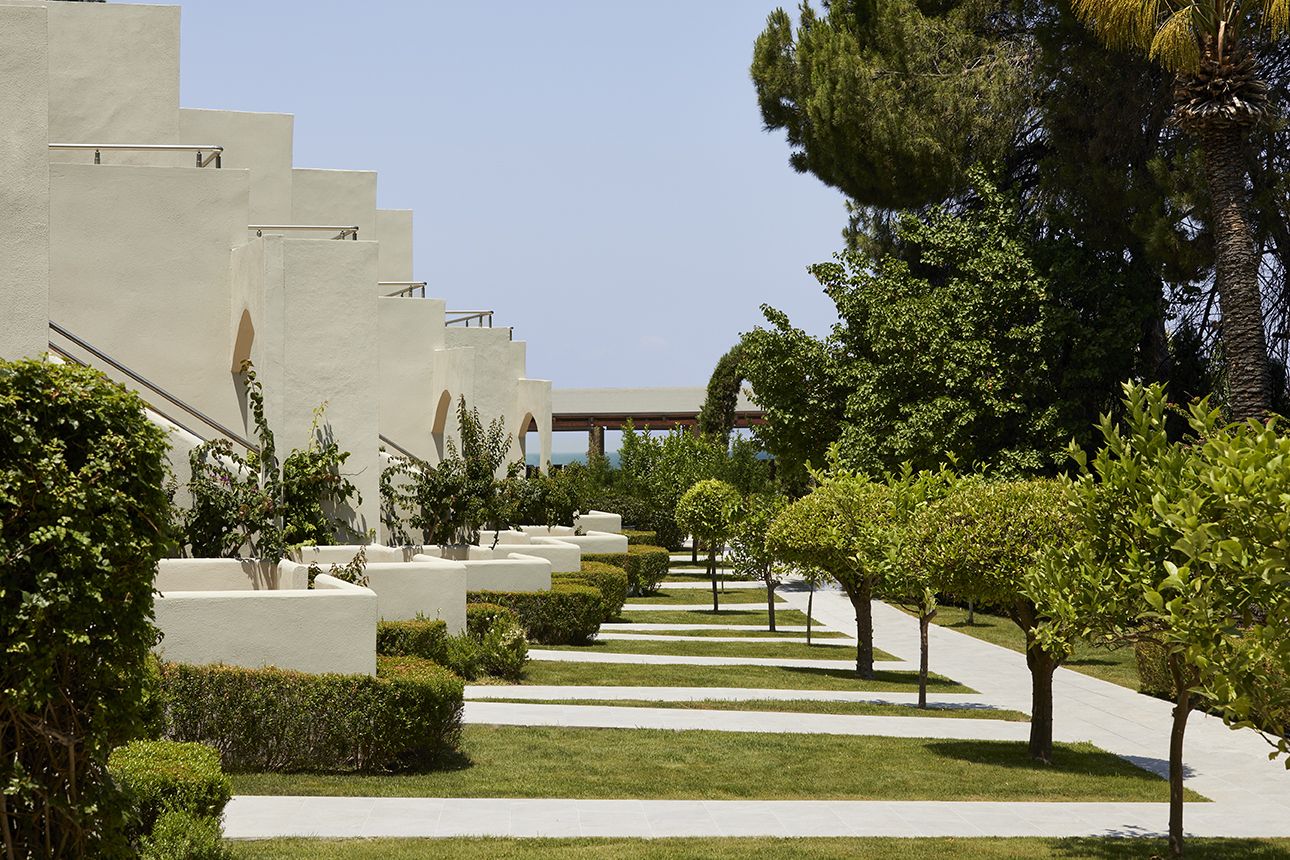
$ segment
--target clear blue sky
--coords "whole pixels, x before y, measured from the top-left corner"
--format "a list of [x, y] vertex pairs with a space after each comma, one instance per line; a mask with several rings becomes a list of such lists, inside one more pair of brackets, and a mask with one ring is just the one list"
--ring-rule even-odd
[[759, 303], [772, 303], [815, 332], [833, 322], [832, 307], [804, 267], [837, 251], [845, 215], [840, 195], [790, 168], [782, 134], [763, 131], [748, 71], [752, 44], [776, 0], [608, 2], [381, 2], [194, 0], [182, 4], [182, 101], [185, 106], [294, 113], [297, 166], [376, 169], [380, 206], [415, 209], [416, 275], [454, 307], [490, 308], [528, 344], [528, 375], [552, 379], [557, 387], [704, 385], [718, 356], [760, 319]]

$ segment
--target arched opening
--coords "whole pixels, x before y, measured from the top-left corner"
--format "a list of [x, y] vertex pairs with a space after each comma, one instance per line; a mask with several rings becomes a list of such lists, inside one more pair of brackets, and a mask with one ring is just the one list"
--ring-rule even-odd
[[[517, 434], [517, 438], [520, 460], [528, 466], [528, 451], [530, 450], [528, 444], [528, 435], [532, 432], [537, 432], [537, 425], [532, 413], [527, 413], [521, 421], [519, 427]], [[533, 465], [540, 467], [542, 463], [534, 463]]]
[[241, 371], [243, 363], [251, 358], [251, 352], [255, 335], [254, 325], [249, 310], [244, 309], [240, 318], [233, 348], [231, 368], [232, 372], [237, 373]]
[[444, 390], [441, 394], [436, 407], [432, 428], [432, 442], [441, 461], [445, 454], [445, 432], [449, 416], [451, 414], [453, 398], [449, 391]]

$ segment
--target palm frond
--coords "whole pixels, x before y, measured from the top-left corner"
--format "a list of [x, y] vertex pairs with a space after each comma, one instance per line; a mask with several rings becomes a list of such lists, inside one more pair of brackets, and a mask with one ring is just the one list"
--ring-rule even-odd
[[1276, 39], [1290, 30], [1290, 0], [1265, 0], [1262, 13], [1262, 24], [1268, 31], [1272, 39]]
[[[1196, 8], [1193, 3], [1184, 6], [1170, 16], [1154, 35], [1150, 45], [1149, 56], [1171, 71], [1178, 73], [1193, 74], [1199, 69], [1200, 61], [1197, 33]], [[1290, 0], [1270, 0], [1270, 2], [1290, 2]]]
[[[1161, 0], [1073, 0], [1072, 7], [1077, 16], [1087, 25], [1109, 46], [1115, 48], [1137, 47], [1146, 50], [1152, 47], [1161, 13]], [[1183, 3], [1183, 9], [1191, 7], [1192, 3]]]

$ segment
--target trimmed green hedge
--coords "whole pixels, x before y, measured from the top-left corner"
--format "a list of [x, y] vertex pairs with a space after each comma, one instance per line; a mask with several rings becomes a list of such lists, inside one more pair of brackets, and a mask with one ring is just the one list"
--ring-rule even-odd
[[220, 821], [178, 810], [167, 810], [160, 815], [152, 832], [141, 840], [139, 860], [229, 860], [232, 855], [223, 842]]
[[467, 593], [467, 603], [491, 603], [507, 607], [516, 613], [529, 640], [541, 644], [584, 644], [597, 632], [603, 616], [602, 599], [598, 590], [582, 585], [554, 582], [550, 591], [516, 592], [480, 591]]
[[588, 554], [583, 556], [583, 562], [596, 562], [622, 568], [627, 573], [629, 594], [638, 596], [656, 593], [659, 585], [668, 574], [670, 559], [670, 552], [663, 547], [630, 543], [626, 554]]
[[659, 545], [658, 534], [656, 531], [648, 530], [623, 529], [621, 533], [628, 539], [629, 545], [636, 545], [655, 546]]
[[415, 656], [445, 665], [449, 647], [446, 621], [437, 619], [419, 619], [378, 622], [376, 646], [377, 655], [394, 656]]
[[250, 669], [217, 665], [203, 667], [164, 662], [161, 671], [168, 737], [172, 740], [205, 742], [217, 750], [224, 767], [233, 772], [258, 771], [314, 772], [337, 771], [387, 771], [430, 766], [458, 744], [463, 693], [463, 681], [445, 668], [417, 657], [378, 657], [378, 675], [309, 674], [272, 668]]
[[215, 750], [201, 743], [181, 743], [169, 741], [136, 741], [113, 750], [108, 761], [108, 771], [130, 801], [134, 814], [133, 829], [140, 835], [151, 834], [164, 812], [172, 811], [218, 820], [231, 796], [231, 783], [221, 769], [219, 756]]
[[504, 620], [519, 625], [519, 617], [514, 611], [506, 607], [493, 603], [468, 603], [466, 607], [467, 625], [467, 632], [474, 637], [482, 639], [493, 626], [500, 621]]
[[1165, 649], [1157, 643], [1143, 641], [1135, 643], [1135, 653], [1139, 677], [1139, 691], [1150, 695], [1172, 700], [1173, 696], [1173, 680], [1168, 666]]
[[626, 600], [628, 591], [628, 578], [626, 572], [620, 567], [599, 562], [583, 561], [579, 572], [569, 572], [553, 574], [553, 582], [582, 585], [597, 589], [601, 596], [603, 612], [602, 621], [607, 622], [618, 617]]

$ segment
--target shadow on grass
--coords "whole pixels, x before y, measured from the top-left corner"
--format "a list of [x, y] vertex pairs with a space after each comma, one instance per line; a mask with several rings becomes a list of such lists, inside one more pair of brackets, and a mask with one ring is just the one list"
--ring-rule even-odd
[[[1066, 838], [1055, 840], [1052, 850], [1052, 857], [1085, 860], [1146, 860], [1150, 858], [1165, 858], [1169, 856], [1166, 841], [1158, 838], [1141, 838], [1148, 834], [1126, 830], [1113, 833], [1116, 839], [1089, 838]], [[1192, 860], [1279, 860], [1290, 857], [1290, 847], [1253, 840], [1237, 839], [1210, 840], [1190, 839], [1186, 843], [1186, 856]]]
[[[917, 685], [917, 672], [875, 671], [872, 679], [861, 679], [854, 670], [802, 667], [778, 667], [784, 672], [820, 678], [825, 677], [844, 680], [853, 680], [861, 684], [867, 681], [876, 681]], [[935, 676], [929, 676], [927, 682], [928, 690], [939, 688], [960, 686], [955, 682], [946, 678]]]
[[1028, 757], [1024, 744], [1015, 741], [950, 740], [929, 742], [926, 749], [940, 756], [974, 764], [983, 764], [1007, 768], [1032, 770], [1050, 768], [1092, 776], [1115, 776], [1154, 782], [1160, 778], [1160, 772], [1148, 763], [1163, 763], [1167, 774], [1167, 764], [1156, 760], [1136, 757], [1126, 761], [1138, 766], [1131, 770], [1125, 767], [1126, 760], [1098, 749], [1089, 744], [1054, 744], [1054, 765], [1037, 764]]

